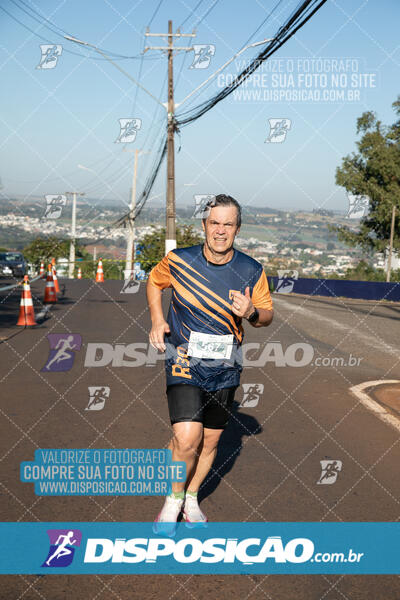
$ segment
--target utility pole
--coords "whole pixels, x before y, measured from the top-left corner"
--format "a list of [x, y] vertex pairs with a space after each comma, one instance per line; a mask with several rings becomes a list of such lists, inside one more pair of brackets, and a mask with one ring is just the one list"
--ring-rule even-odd
[[386, 282], [390, 282], [391, 274], [392, 251], [393, 247], [394, 228], [395, 222], [396, 207], [393, 203], [392, 210], [391, 228], [390, 235], [389, 251], [388, 258], [387, 269]]
[[169, 19], [168, 26], [168, 104], [167, 113], [168, 117], [167, 126], [167, 190], [166, 213], [166, 225], [165, 254], [176, 248], [176, 227], [175, 216], [176, 212], [175, 201], [175, 162], [174, 139], [174, 114], [175, 110], [174, 103], [173, 74], [173, 49], [172, 26], [172, 21]]
[[135, 261], [135, 223], [136, 197], [137, 165], [139, 154], [146, 154], [150, 153], [139, 149], [131, 150], [126, 150], [124, 147], [124, 151], [135, 153], [134, 162], [134, 166], [131, 191], [130, 213], [130, 217], [128, 221], [127, 244], [125, 270], [124, 279], [130, 278]]
[[[248, 49], [270, 42], [275, 38], [266, 39], [244, 46], [210, 76], [192, 91], [179, 103], [174, 103], [173, 84], [173, 51], [192, 51], [194, 47], [178, 47], [173, 45], [173, 37], [195, 37], [196, 33], [188, 34], [181, 34], [178, 29], [178, 33], [172, 33], [172, 21], [168, 20], [168, 33], [150, 33], [146, 31], [145, 36], [167, 38], [168, 46], [153, 46], [145, 47], [144, 53], [149, 50], [158, 50], [166, 52], [168, 59], [168, 100], [165, 104], [159, 100], [140, 83], [115, 62], [103, 51], [94, 45], [69, 35], [64, 35], [65, 39], [84, 46], [92, 48], [109, 62], [155, 101], [166, 109], [168, 115], [167, 124], [167, 194], [166, 217], [166, 237], [165, 252], [176, 248], [175, 219], [175, 179], [174, 156], [175, 110], [206, 85], [240, 55]], [[128, 214], [124, 221], [129, 220]]]
[[75, 258], [75, 253], [76, 231], [76, 201], [77, 195], [82, 196], [86, 195], [83, 193], [73, 191], [75, 192], [66, 192], [66, 195], [72, 195], [72, 213], [71, 232], [70, 251], [69, 255], [68, 274], [68, 278], [72, 279], [74, 278]]
[[172, 20], [168, 20], [168, 34], [152, 34], [147, 31], [144, 36], [168, 37], [168, 47], [146, 47], [144, 51], [151, 50], [159, 50], [166, 51], [168, 59], [168, 99], [166, 104], [164, 104], [167, 110], [167, 184], [166, 207], [166, 227], [165, 254], [176, 248], [176, 218], [175, 195], [175, 158], [174, 145], [175, 123], [174, 85], [173, 80], [173, 61], [174, 51], [184, 50], [189, 51], [194, 49], [191, 47], [178, 47], [173, 45], [173, 37], [195, 37], [195, 33], [189, 34], [173, 33], [172, 24]]

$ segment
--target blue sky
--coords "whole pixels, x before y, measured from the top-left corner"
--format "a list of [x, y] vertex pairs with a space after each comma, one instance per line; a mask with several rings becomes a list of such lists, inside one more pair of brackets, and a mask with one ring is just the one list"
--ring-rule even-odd
[[[77, 189], [94, 198], [113, 198], [124, 211], [129, 199], [134, 154], [123, 151], [139, 148], [149, 152], [139, 158], [138, 188], [140, 192], [149, 172], [165, 126], [166, 111], [108, 62], [93, 59], [100, 56], [65, 40], [28, 16], [29, 7], [47, 17], [56, 27], [108, 51], [127, 56], [137, 56], [143, 51], [145, 29], [159, 6], [149, 28], [152, 33], [166, 32], [168, 19], [172, 19], [174, 30], [184, 22], [182, 31], [188, 33], [212, 6], [210, 13], [200, 22], [193, 43], [215, 45], [215, 53], [207, 69], [189, 69], [194, 53], [180, 53], [175, 60], [175, 99], [178, 103], [244, 45], [279, 1], [275, 0], [217, 0], [203, 0], [193, 13], [199, 0], [145, 0], [141, 1], [103, 0], [82, 3], [75, 0], [3, 0], [2, 7], [36, 33], [31, 32], [0, 10], [2, 96], [0, 100], [0, 171], [4, 195], [17, 194], [29, 197]], [[394, 0], [371, 2], [363, 0], [330, 0], [259, 72], [264, 78], [254, 79], [241, 91], [231, 96], [176, 135], [176, 163], [176, 195], [178, 205], [193, 205], [193, 194], [228, 193], [247, 205], [313, 210], [318, 207], [347, 210], [346, 192], [335, 185], [335, 171], [343, 156], [355, 150], [356, 120], [365, 110], [375, 110], [383, 122], [390, 123], [394, 117], [391, 105], [399, 93], [400, 48], [398, 41], [399, 3]], [[118, 64], [164, 102], [167, 62], [163, 53], [148, 51], [143, 59], [118, 59]], [[272, 36], [299, 2], [282, 0], [271, 17], [251, 39], [252, 43]], [[324, 81], [331, 90], [333, 61], [354, 60], [342, 64], [344, 98], [331, 102], [316, 98], [324, 93]], [[114, 143], [119, 134], [119, 118], [137, 117], [143, 122], [133, 144]], [[62, 53], [54, 69], [39, 69], [40, 47], [45, 41], [64, 45]], [[291, 125], [282, 143], [268, 143], [269, 119], [288, 119]], [[216, 80], [184, 106], [193, 107], [221, 89], [223, 80]], [[165, 163], [152, 193], [157, 203], [165, 199]], [[255, 56], [258, 49], [249, 49], [222, 73], [237, 73], [244, 60]], [[319, 68], [316, 59], [325, 59], [322, 70], [306, 88], [305, 69]], [[270, 96], [273, 80], [285, 96], [274, 102]], [[293, 90], [308, 92], [308, 101], [293, 101]], [[147, 45], [166, 45], [162, 38], [147, 38]], [[176, 44], [191, 45], [190, 38], [182, 38]], [[354, 91], [359, 92], [359, 99], [354, 100]], [[292, 72], [294, 88], [288, 78]], [[78, 168], [79, 163], [92, 171]]]

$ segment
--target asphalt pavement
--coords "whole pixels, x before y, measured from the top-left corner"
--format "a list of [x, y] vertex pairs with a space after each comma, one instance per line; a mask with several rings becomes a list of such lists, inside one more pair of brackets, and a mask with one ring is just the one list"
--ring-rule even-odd
[[[201, 507], [211, 521], [398, 521], [400, 513], [400, 443], [400, 405], [399, 304], [274, 294], [275, 321], [266, 329], [245, 325], [245, 364], [231, 422], [222, 436], [213, 468], [201, 492]], [[0, 292], [0, 372], [2, 396], [0, 448], [2, 521], [152, 521], [161, 508], [163, 497], [38, 497], [30, 484], [19, 481], [19, 466], [22, 461], [33, 460], [35, 448], [165, 448], [171, 433], [166, 402], [163, 357], [148, 349], [150, 323], [143, 282], [134, 293], [120, 293], [124, 282], [114, 281], [62, 280], [58, 304], [43, 312], [43, 280], [31, 284], [35, 314], [43, 313], [35, 328], [16, 327], [21, 290]], [[161, 598], [280, 600], [395, 600], [400, 598], [400, 577], [385, 575], [215, 575], [19, 576], [2, 576], [0, 598], [60, 600], [66, 598], [104, 599]], [[68, 337], [75, 348], [69, 370], [59, 371], [49, 364], [49, 342]], [[101, 410], [87, 410], [93, 395], [89, 388], [107, 388]], [[323, 476], [321, 461], [336, 462], [337, 470], [329, 484]], [[374, 405], [390, 412], [393, 422], [384, 421]], [[170, 291], [165, 291], [163, 300], [166, 315]], [[361, 399], [363, 393], [371, 398], [371, 406]]]

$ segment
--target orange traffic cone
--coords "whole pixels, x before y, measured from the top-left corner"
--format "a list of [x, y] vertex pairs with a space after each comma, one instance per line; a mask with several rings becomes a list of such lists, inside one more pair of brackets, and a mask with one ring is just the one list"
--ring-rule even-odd
[[47, 278], [44, 296], [44, 303], [53, 303], [57, 302], [57, 299], [55, 287], [53, 279], [52, 266], [50, 263], [48, 266]]
[[104, 282], [104, 276], [102, 264], [102, 260], [100, 258], [99, 260], [96, 275], [96, 282]]
[[79, 266], [77, 274], [77, 278], [80, 279], [82, 278], [82, 272], [80, 267]]
[[19, 317], [17, 324], [19, 326], [35, 326], [36, 324], [34, 311], [31, 293], [28, 276], [26, 274], [24, 277], [23, 288], [21, 297]]
[[53, 264], [52, 269], [52, 273], [54, 285], [56, 293], [59, 293], [60, 291], [56, 270], [55, 266]]
[[40, 268], [39, 275], [41, 278], [44, 278], [45, 274], [44, 262], [41, 262]]

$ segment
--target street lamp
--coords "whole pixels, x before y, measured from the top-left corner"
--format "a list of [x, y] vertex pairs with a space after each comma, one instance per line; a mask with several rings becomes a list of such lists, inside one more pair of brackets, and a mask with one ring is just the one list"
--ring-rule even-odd
[[74, 192], [66, 192], [65, 195], [72, 195], [72, 213], [71, 232], [70, 251], [69, 255], [68, 274], [68, 278], [72, 279], [74, 278], [75, 258], [76, 232], [76, 201], [77, 195], [82, 196], [86, 195], [81, 192], [72, 191]]

